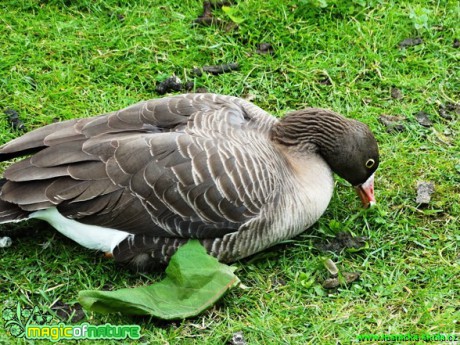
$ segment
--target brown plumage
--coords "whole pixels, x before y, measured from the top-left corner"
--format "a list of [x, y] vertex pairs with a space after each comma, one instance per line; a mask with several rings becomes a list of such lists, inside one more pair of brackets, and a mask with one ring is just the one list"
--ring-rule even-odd
[[[90, 248], [112, 252], [117, 261], [133, 263], [143, 268], [167, 262], [177, 248], [191, 238], [199, 239], [211, 254], [226, 262], [240, 259], [298, 234], [313, 224], [325, 210], [332, 194], [332, 170], [360, 189], [369, 202], [374, 200], [370, 188], [361, 186], [370, 179], [378, 165], [378, 151], [376, 142], [368, 127], [359, 122], [347, 119], [327, 110], [309, 109], [292, 113], [279, 121], [251, 103], [235, 97], [210, 94], [188, 94], [143, 102], [122, 110], [91, 118], [77, 119], [49, 125], [35, 130], [0, 147], [0, 161], [26, 155], [31, 155], [7, 167], [0, 183], [0, 224], [30, 218], [45, 219], [63, 233]], [[55, 210], [65, 217], [79, 222], [69, 223], [66, 219], [54, 220]], [[79, 224], [94, 225], [98, 227], [86, 227], [82, 236], [79, 232]], [[113, 229], [106, 233], [102, 228]]]

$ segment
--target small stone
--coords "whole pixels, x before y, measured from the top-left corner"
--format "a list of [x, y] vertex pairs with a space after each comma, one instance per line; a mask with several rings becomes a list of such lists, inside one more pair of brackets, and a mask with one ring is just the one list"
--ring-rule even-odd
[[231, 345], [245, 345], [247, 344], [244, 337], [243, 332], [239, 331], [239, 332], [234, 333], [230, 342]]
[[433, 123], [432, 122], [429, 117], [429, 114], [426, 113], [422, 111], [419, 111], [415, 116], [416, 119], [419, 124], [425, 127], [431, 127]]
[[431, 199], [431, 195], [434, 191], [434, 183], [431, 182], [421, 181], [417, 183], [417, 190], [416, 203], [422, 205], [428, 205]]
[[10, 237], [6, 236], [5, 237], [1, 237], [0, 240], [0, 248], [6, 248], [11, 246], [12, 244], [12, 239]]

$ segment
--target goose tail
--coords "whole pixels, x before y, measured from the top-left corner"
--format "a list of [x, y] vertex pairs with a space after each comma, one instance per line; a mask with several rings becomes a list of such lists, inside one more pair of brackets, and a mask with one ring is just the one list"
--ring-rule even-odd
[[29, 212], [22, 210], [18, 205], [2, 200], [2, 193], [1, 191], [3, 186], [6, 182], [6, 179], [0, 179], [0, 224], [15, 222], [17, 222], [28, 219]]

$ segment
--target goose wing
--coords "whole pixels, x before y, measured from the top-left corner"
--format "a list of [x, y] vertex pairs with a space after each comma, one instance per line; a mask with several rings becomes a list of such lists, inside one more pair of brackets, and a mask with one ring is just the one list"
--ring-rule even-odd
[[227, 233], [236, 231], [241, 225], [257, 216], [273, 189], [275, 180], [264, 168], [271, 156], [268, 133], [276, 119], [254, 105], [239, 98], [209, 94], [189, 94], [139, 103], [122, 110], [92, 118], [78, 119], [50, 125], [31, 132], [1, 147], [0, 156], [2, 160], [33, 153], [33, 155], [10, 166], [4, 173], [6, 181], [2, 187], [0, 197], [4, 202], [15, 204], [27, 213], [55, 206], [64, 215], [82, 222], [157, 237], [204, 238], [221, 237]]

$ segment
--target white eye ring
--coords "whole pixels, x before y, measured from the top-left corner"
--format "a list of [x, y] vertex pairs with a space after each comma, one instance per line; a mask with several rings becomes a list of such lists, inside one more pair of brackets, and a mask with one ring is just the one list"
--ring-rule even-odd
[[365, 164], [365, 165], [368, 169], [372, 168], [375, 164], [375, 160], [373, 159], [369, 159]]

